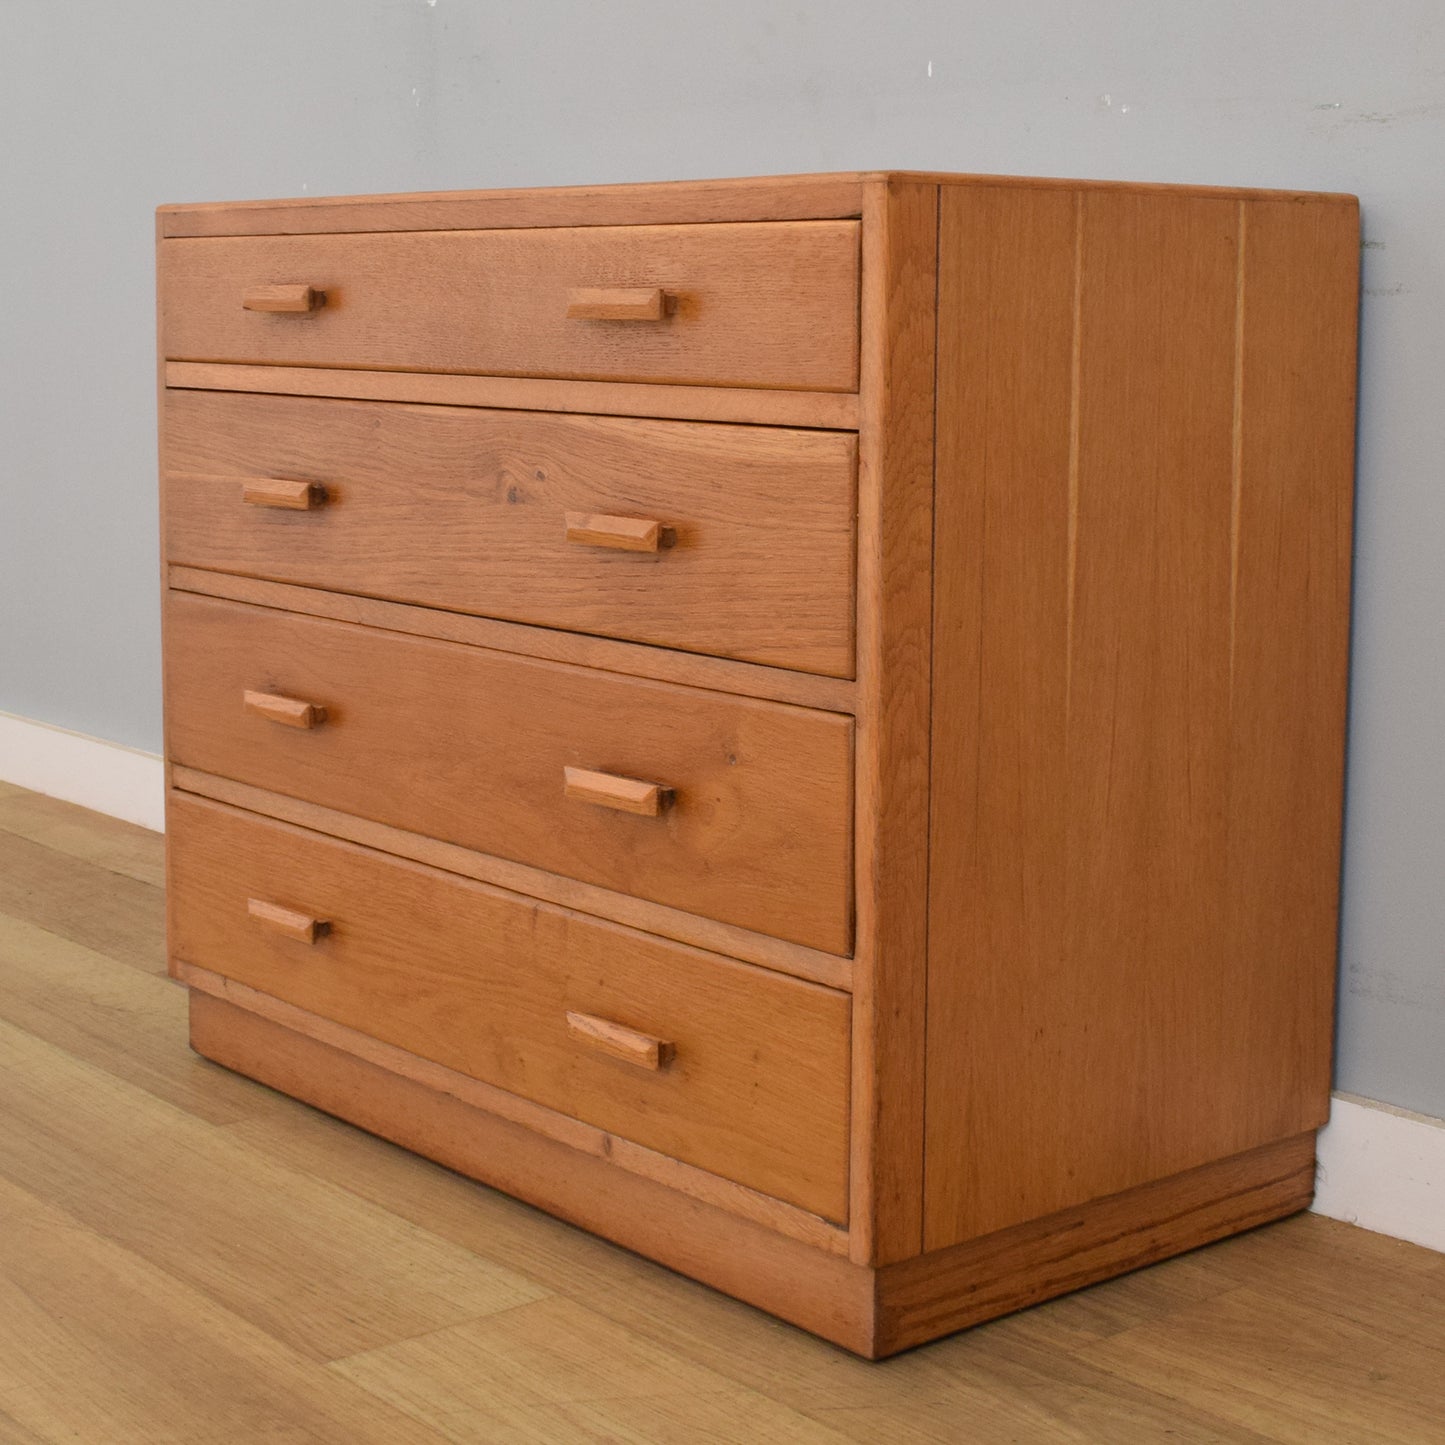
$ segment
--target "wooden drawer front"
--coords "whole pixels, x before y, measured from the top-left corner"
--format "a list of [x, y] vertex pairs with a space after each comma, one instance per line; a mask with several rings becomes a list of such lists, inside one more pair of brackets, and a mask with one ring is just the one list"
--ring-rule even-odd
[[[519, 657], [241, 604], [173, 592], [168, 620], [168, 743], [175, 762], [834, 953], [851, 947], [852, 720], [845, 716]], [[638, 786], [655, 785], [654, 811], [631, 796]]]
[[[839, 676], [852, 675], [856, 439], [851, 433], [187, 391], [167, 392], [167, 560]], [[655, 550], [629, 533], [651, 521], [660, 524]], [[579, 517], [611, 519], [598, 534], [578, 536]], [[307, 481], [322, 489], [310, 496], [292, 495]]]
[[[174, 239], [161, 243], [163, 346], [171, 359], [298, 364], [842, 391], [857, 388], [859, 225], [851, 220], [806, 222]], [[311, 310], [246, 309], [276, 304], [302, 306], [307, 290], [325, 301]], [[658, 318], [607, 319], [650, 309], [646, 298], [662, 292]]]
[[[172, 955], [216, 972], [421, 1056], [835, 1220], [846, 1210], [848, 996], [212, 803], [174, 795], [170, 811]], [[271, 911], [317, 924], [314, 940], [279, 927]]]

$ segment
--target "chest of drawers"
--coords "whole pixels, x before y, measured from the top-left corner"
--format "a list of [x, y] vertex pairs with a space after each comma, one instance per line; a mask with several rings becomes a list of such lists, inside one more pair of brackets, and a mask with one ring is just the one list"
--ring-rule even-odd
[[888, 1353], [1302, 1208], [1313, 1194], [1314, 1133], [1328, 1115], [1348, 616], [1358, 219], [1349, 197], [890, 173], [664, 185], [166, 207], [158, 215], [171, 971], [189, 990], [197, 1051], [872, 1357]]

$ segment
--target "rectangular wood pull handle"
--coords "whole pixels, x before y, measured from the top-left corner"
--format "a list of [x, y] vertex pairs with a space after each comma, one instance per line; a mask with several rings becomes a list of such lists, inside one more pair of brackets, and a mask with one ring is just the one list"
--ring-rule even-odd
[[326, 707], [311, 702], [282, 695], [246, 690], [243, 696], [243, 703], [246, 710], [274, 722], [300, 729], [313, 729], [326, 720]]
[[655, 553], [671, 545], [675, 539], [675, 530], [655, 519], [568, 511], [565, 515], [565, 539], [570, 543], [628, 551]]
[[247, 905], [249, 915], [263, 927], [291, 939], [313, 945], [320, 937], [330, 932], [331, 924], [327, 921], [310, 916], [261, 899], [250, 898]]
[[244, 292], [242, 302], [243, 309], [257, 312], [307, 314], [325, 305], [326, 293], [308, 284], [268, 284], [253, 286]]
[[294, 510], [312, 510], [324, 505], [328, 495], [324, 485], [303, 481], [266, 478], [248, 478], [243, 480], [242, 499], [245, 505]]
[[673, 790], [664, 786], [621, 776], [571, 767], [564, 767], [564, 797], [629, 813], [647, 816], [658, 816], [673, 799]]
[[607, 1054], [651, 1071], [661, 1071], [671, 1062], [675, 1054], [674, 1044], [596, 1016], [568, 1011], [566, 1021], [569, 1033], [575, 1038]]
[[575, 288], [568, 291], [567, 317], [571, 319], [622, 321], [662, 321], [667, 315], [667, 294], [660, 288], [603, 287], [599, 288]]

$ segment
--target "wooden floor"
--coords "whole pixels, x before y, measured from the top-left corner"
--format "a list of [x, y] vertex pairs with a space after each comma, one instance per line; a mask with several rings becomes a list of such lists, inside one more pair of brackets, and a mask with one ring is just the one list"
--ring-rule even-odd
[[0, 1441], [156, 1445], [581, 1442], [1160, 1442], [1445, 1442], [1445, 1256], [1307, 1215], [874, 1366], [194, 1057], [186, 1048], [183, 991], [163, 978], [161, 844], [155, 835], [0, 784]]

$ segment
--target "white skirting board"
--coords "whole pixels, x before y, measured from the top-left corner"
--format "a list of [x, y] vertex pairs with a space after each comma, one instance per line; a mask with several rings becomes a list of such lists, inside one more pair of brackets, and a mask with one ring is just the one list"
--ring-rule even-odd
[[[1314, 1212], [1445, 1252], [1445, 1122], [1351, 1095], [1337, 1094], [1332, 1101], [1331, 1122], [1318, 1138], [1319, 1167]], [[164, 772], [160, 756], [20, 717], [0, 712], [0, 779], [159, 831], [164, 828]]]
[[160, 756], [0, 711], [0, 780], [159, 831], [164, 829], [164, 768]]
[[1313, 1211], [1445, 1253], [1445, 1122], [1351, 1095], [1337, 1094], [1333, 1097], [1330, 1124], [1319, 1134], [1317, 1185]]

